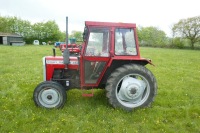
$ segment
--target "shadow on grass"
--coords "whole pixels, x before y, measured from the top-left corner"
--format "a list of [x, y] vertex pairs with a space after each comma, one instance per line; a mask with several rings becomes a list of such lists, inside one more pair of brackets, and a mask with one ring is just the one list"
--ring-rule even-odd
[[[76, 89], [72, 89], [74, 90], [69, 90], [67, 93], [67, 101], [65, 105], [67, 107], [72, 107], [70, 108], [76, 107], [85, 108], [89, 108], [94, 109], [98, 107], [109, 108], [113, 108], [109, 105], [108, 100], [106, 97], [106, 93], [104, 89], [94, 89], [94, 96], [92, 97], [83, 97], [82, 94], [83, 93], [82, 90]], [[86, 92], [86, 93], [90, 93], [93, 91], [89, 90], [87, 91]]]

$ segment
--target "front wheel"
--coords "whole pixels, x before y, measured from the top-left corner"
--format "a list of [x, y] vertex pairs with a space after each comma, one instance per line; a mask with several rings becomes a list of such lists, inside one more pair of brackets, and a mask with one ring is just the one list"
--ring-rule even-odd
[[64, 105], [66, 101], [67, 95], [66, 96], [66, 92], [63, 87], [63, 86], [56, 82], [50, 81], [45, 81], [41, 83], [35, 88], [33, 95], [33, 99], [36, 105], [37, 106], [45, 108], [62, 108]]
[[121, 67], [115, 70], [110, 76], [106, 84], [106, 88], [107, 94], [106, 94], [109, 100], [109, 102], [114, 108], [119, 107], [129, 111], [135, 108], [150, 106], [150, 105], [153, 101], [157, 91], [157, 85], [156, 80], [153, 74], [145, 67], [141, 65], [135, 64], [129, 64]]

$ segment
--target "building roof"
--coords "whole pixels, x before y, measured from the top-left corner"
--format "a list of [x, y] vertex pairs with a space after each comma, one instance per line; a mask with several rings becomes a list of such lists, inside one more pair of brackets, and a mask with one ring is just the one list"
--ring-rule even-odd
[[0, 36], [4, 36], [4, 37], [8, 36], [13, 37], [22, 37], [22, 36], [15, 33], [6, 33], [0, 32]]

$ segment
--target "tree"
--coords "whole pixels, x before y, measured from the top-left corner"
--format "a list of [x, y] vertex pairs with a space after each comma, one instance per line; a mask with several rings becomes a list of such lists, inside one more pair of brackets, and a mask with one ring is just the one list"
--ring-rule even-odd
[[137, 33], [138, 31], [138, 36], [139, 40], [141, 43], [142, 44], [153, 46], [158, 46], [167, 44], [166, 43], [167, 39], [166, 35], [164, 31], [160, 30], [156, 27], [151, 26], [149, 27], [139, 27]]
[[77, 41], [82, 41], [83, 39], [82, 34], [84, 34], [80, 31], [72, 31], [69, 37], [70, 38], [76, 38]]
[[4, 32], [8, 33], [11, 32], [11, 29], [10, 29], [8, 17], [4, 17], [0, 16], [0, 32]]
[[47, 42], [48, 41], [56, 41], [60, 40], [61, 36], [61, 33], [58, 26], [55, 22], [56, 21], [47, 21], [46, 23], [42, 22], [35, 23], [32, 27], [33, 31], [33, 37], [35, 37], [35, 39], [36, 39]]
[[12, 33], [16, 33], [20, 35], [24, 36], [25, 32], [27, 32], [30, 28], [31, 25], [29, 21], [23, 20], [19, 18], [15, 17], [1, 17], [0, 15], [0, 31], [3, 32]]
[[59, 40], [62, 42], [65, 42], [66, 40], [66, 32], [64, 30], [62, 33], [61, 31], [60, 38]]
[[51, 41], [56, 41], [60, 40], [61, 33], [58, 26], [55, 21], [47, 21], [44, 25], [44, 34], [46, 35], [46, 39], [50, 40]]
[[177, 23], [173, 25], [172, 31], [175, 37], [180, 37], [185, 38], [190, 40], [191, 44], [191, 48], [193, 49], [195, 43], [200, 41], [200, 16], [195, 16], [197, 17], [186, 18], [188, 19], [182, 19]]
[[[49, 20], [51, 21], [43, 22], [39, 22], [32, 25], [31, 24], [29, 21], [20, 19], [21, 18], [15, 17], [4, 17], [0, 16], [0, 32], [11, 33], [16, 33], [24, 37], [24, 41], [31, 44], [33, 41], [34, 40], [40, 40], [41, 42], [45, 41], [44, 42], [52, 41], [50, 42], [58, 41], [62, 40], [63, 42], [65, 39], [65, 33], [63, 33], [60, 31], [58, 26], [55, 21]], [[79, 32], [75, 32], [73, 36], [79, 39]]]

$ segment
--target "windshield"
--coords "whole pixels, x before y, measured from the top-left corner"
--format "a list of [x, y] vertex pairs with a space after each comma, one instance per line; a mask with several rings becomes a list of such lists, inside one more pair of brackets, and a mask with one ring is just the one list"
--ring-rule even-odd
[[109, 29], [105, 28], [90, 28], [89, 38], [88, 43], [86, 50], [86, 54], [84, 55], [89, 56], [104, 56], [108, 57], [109, 55]]

